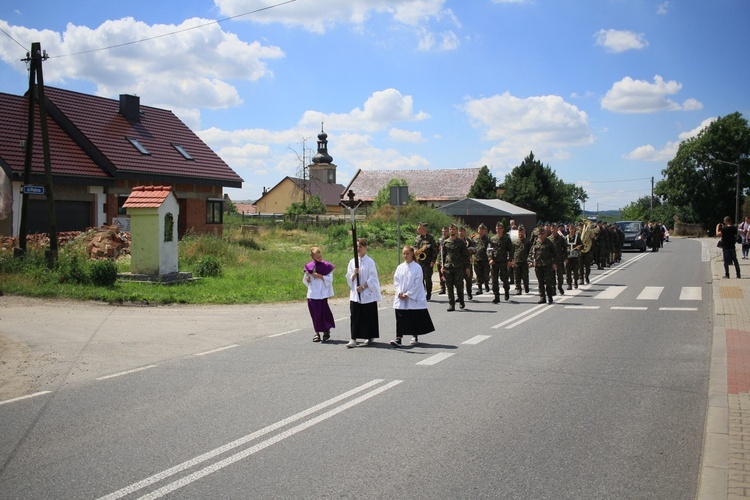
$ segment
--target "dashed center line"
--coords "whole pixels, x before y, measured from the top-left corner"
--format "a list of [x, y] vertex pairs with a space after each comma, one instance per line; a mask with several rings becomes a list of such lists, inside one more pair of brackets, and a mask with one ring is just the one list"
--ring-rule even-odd
[[148, 366], [142, 367], [130, 370], [109, 375], [100, 377], [95, 379], [100, 381], [109, 379], [121, 376], [138, 372], [150, 369], [157, 367], [157, 365], [150, 365]]
[[202, 356], [219, 352], [229, 349], [239, 347], [238, 343], [226, 346], [207, 351], [193, 354], [195, 356]]
[[423, 360], [415, 364], [422, 366], [431, 366], [436, 364], [454, 355], [454, 353], [438, 353]]
[[481, 342], [490, 338], [492, 337], [489, 335], [478, 335], [476, 336], [471, 338], [463, 342], [462, 343], [462, 344], [473, 345], [479, 344]]
[[51, 393], [51, 391], [41, 391], [35, 393], [15, 398], [3, 401], [0, 401], [0, 405], [11, 403], [31, 398]]

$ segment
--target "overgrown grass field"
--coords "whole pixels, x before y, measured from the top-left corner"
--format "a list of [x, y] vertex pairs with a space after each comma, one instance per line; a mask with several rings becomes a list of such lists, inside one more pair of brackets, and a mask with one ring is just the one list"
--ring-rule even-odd
[[[88, 259], [83, 243], [72, 242], [60, 249], [57, 267], [48, 270], [43, 248], [31, 248], [24, 259], [13, 258], [10, 250], [0, 254], [0, 293], [38, 297], [104, 301], [112, 303], [189, 304], [239, 304], [280, 302], [305, 300], [307, 290], [302, 281], [304, 265], [310, 261], [310, 247], [317, 246], [323, 250], [323, 258], [335, 264], [334, 287], [336, 297], [348, 297], [349, 290], [345, 278], [348, 262], [353, 256], [351, 229], [348, 224], [325, 227], [296, 227], [291, 224], [274, 224], [259, 227], [256, 233], [243, 233], [238, 222], [230, 218], [226, 223], [221, 237], [210, 235], [187, 235], [179, 243], [179, 272], [192, 272], [220, 268], [220, 273], [201, 277], [195, 281], [170, 285], [116, 281], [112, 286], [95, 286], [88, 277], [93, 263]], [[358, 236], [367, 237], [370, 242], [368, 253], [376, 262], [381, 283], [392, 283], [392, 276], [399, 262], [400, 251], [396, 243], [397, 228], [386, 213], [385, 218], [373, 217], [358, 230]], [[452, 220], [440, 218], [433, 209], [427, 213], [417, 210], [401, 226], [401, 243], [413, 243], [416, 225], [413, 221], [435, 218], [435, 227]], [[115, 261], [119, 273], [130, 272], [130, 258], [126, 257]]]

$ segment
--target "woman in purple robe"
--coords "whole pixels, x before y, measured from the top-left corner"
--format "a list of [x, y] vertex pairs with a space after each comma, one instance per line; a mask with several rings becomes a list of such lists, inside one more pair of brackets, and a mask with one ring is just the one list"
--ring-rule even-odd
[[335, 327], [333, 315], [328, 303], [328, 298], [334, 296], [333, 283], [333, 271], [335, 266], [329, 262], [323, 260], [321, 249], [317, 247], [311, 247], [311, 254], [312, 261], [305, 265], [304, 270], [303, 282], [308, 288], [307, 294], [308, 306], [315, 332], [312, 342], [324, 342], [330, 339], [330, 329]]

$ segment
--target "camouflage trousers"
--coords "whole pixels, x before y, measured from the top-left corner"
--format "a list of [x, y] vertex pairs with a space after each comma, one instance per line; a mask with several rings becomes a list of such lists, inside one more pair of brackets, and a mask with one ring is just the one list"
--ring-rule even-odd
[[465, 271], [461, 270], [456, 270], [446, 269], [443, 274], [447, 291], [450, 305], [454, 307], [456, 300], [456, 294], [458, 299], [459, 304], [464, 304], [464, 290], [463, 286], [465, 274]]
[[555, 271], [551, 265], [549, 266], [535, 266], [535, 271], [539, 287], [539, 294], [542, 299], [546, 297], [551, 299], [555, 294]]
[[477, 284], [481, 290], [483, 284], [489, 285], [490, 281], [490, 268], [489, 261], [483, 260], [476, 260], [474, 264], [474, 270], [476, 277]]
[[499, 281], [503, 281], [503, 289], [507, 294], [510, 288], [509, 277], [509, 270], [506, 264], [502, 263], [503, 264], [491, 265], [492, 291], [497, 297], [499, 294]]
[[527, 262], [523, 262], [521, 263], [516, 263], [514, 267], [512, 268], [514, 276], [514, 280], [516, 291], [519, 292], [523, 289], [527, 294], [529, 291], [529, 268]]

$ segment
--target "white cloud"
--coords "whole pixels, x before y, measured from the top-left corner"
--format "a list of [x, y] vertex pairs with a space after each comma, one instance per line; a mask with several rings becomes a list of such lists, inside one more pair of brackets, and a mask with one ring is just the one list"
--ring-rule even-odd
[[645, 35], [641, 33], [635, 33], [631, 31], [613, 30], [615, 29], [604, 30], [602, 29], [595, 34], [596, 40], [596, 45], [604, 47], [608, 52], [619, 53], [629, 50], [639, 50], [648, 46], [649, 42], [645, 39]]
[[662, 15], [666, 15], [668, 12], [668, 8], [671, 7], [671, 2], [668, 0], [658, 5], [657, 10], [657, 14]]
[[456, 50], [460, 45], [460, 41], [457, 35], [452, 31], [442, 32], [437, 34], [439, 41], [436, 38], [435, 33], [424, 31], [418, 43], [418, 50], [423, 51], [429, 51], [435, 49], [442, 51]]
[[392, 140], [399, 142], [403, 142], [418, 143], [425, 142], [425, 138], [423, 136], [421, 132], [415, 131], [409, 131], [401, 129], [396, 128], [392, 128], [389, 132], [388, 136]]
[[[236, 18], [236, 20], [246, 20], [265, 24], [279, 23], [291, 26], [300, 26], [311, 32], [322, 33], [339, 24], [349, 24], [362, 25], [372, 14], [383, 14], [392, 16], [393, 20], [404, 25], [417, 26], [433, 19], [439, 19], [447, 15], [453, 15], [449, 9], [444, 9], [445, 0], [403, 0], [396, 2], [389, 0], [318, 0], [314, 2], [300, 1]], [[213, 0], [222, 16], [239, 16], [258, 9], [256, 4], [247, 0]]]
[[679, 146], [681, 142], [697, 136], [700, 132], [716, 119], [714, 116], [705, 120], [697, 127], [691, 130], [680, 133], [677, 141], [669, 141], [665, 146], [657, 150], [654, 146], [650, 145], [641, 146], [628, 153], [623, 155], [623, 159], [660, 162], [667, 162], [673, 159], [677, 153]]
[[309, 127], [320, 122], [323, 115], [327, 129], [349, 131], [376, 131], [384, 129], [396, 122], [407, 122], [424, 120], [430, 116], [425, 112], [413, 112], [413, 97], [402, 95], [398, 90], [391, 88], [375, 92], [367, 99], [362, 109], [358, 107], [348, 113], [340, 114], [325, 114], [318, 111], [306, 111], [298, 124], [303, 127]]
[[653, 83], [642, 80], [635, 80], [630, 77], [625, 77], [620, 81], [614, 83], [612, 88], [607, 92], [601, 102], [602, 108], [610, 111], [624, 113], [653, 113], [661, 111], [692, 110], [700, 109], [703, 105], [697, 100], [690, 98], [681, 105], [666, 96], [677, 94], [682, 88], [682, 84], [675, 81], [665, 81], [661, 76], [655, 75]]
[[[99, 96], [112, 97], [122, 93], [132, 93], [146, 97], [144, 105], [181, 109], [190, 122], [196, 122], [196, 111], [201, 108], [215, 109], [232, 107], [241, 103], [241, 99], [231, 80], [243, 80], [254, 81], [271, 75], [264, 60], [280, 58], [285, 54], [277, 47], [266, 47], [257, 42], [247, 43], [238, 39], [236, 35], [224, 31], [211, 20], [193, 18], [176, 25], [149, 25], [131, 18], [125, 18], [105, 22], [95, 29], [68, 24], [64, 32], [56, 33], [48, 30], [41, 32], [21, 27], [10, 27], [0, 20], [0, 27], [7, 28], [20, 40], [38, 39], [51, 58], [44, 65], [45, 83], [54, 85], [71, 80], [92, 81]], [[0, 41], [0, 57], [7, 63], [17, 59], [17, 47]], [[186, 101], [192, 105], [191, 109], [183, 108]], [[26, 71], [21, 63], [19, 71]], [[106, 47], [114, 47], [108, 50], [98, 50]], [[145, 40], [140, 43], [132, 43], [137, 40]]]
[[465, 103], [464, 109], [475, 126], [487, 128], [485, 139], [497, 142], [490, 150], [484, 153], [483, 164], [499, 166], [516, 162], [533, 150], [540, 157], [562, 159], [569, 157], [568, 148], [590, 145], [594, 140], [589, 127], [587, 114], [573, 105], [566, 102], [559, 96], [540, 96], [523, 99], [515, 97], [507, 92], [493, 97], [470, 100]]
[[393, 141], [418, 143], [426, 141], [420, 132], [413, 132], [392, 127], [393, 123], [405, 121], [412, 122], [428, 118], [425, 113], [414, 113], [411, 96], [404, 96], [394, 88], [372, 93], [363, 105], [346, 114], [327, 114], [316, 111], [306, 111], [294, 128], [278, 131], [259, 129], [222, 130], [215, 127], [196, 132], [223, 160], [248, 182], [243, 190], [254, 189], [260, 191], [258, 182], [266, 186], [275, 184], [284, 176], [298, 176], [299, 172], [303, 137], [307, 137], [306, 148], [314, 152], [316, 147], [314, 139], [310, 134], [319, 130], [321, 118], [325, 121], [325, 130], [329, 135], [329, 152], [333, 157], [336, 164], [341, 166], [337, 172], [337, 182], [346, 184], [347, 178], [359, 169], [420, 169], [432, 166], [427, 159], [417, 154], [405, 154], [395, 149], [378, 147], [374, 144], [379, 140], [389, 139]]

